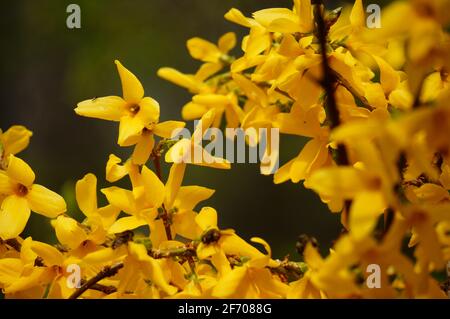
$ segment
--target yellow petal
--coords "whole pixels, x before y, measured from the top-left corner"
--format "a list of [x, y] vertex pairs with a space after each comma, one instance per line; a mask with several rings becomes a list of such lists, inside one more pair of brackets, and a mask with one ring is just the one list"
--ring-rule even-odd
[[311, 188], [323, 196], [328, 197], [334, 197], [347, 199], [351, 199], [359, 192], [366, 190], [376, 190], [380, 185], [375, 178], [367, 174], [352, 167], [327, 167], [316, 171], [307, 179], [307, 186]]
[[356, 28], [364, 27], [366, 22], [365, 19], [365, 15], [364, 8], [362, 2], [362, 0], [356, 0], [353, 6], [352, 10], [350, 14], [350, 22], [353, 27]]
[[295, 5], [296, 3], [297, 13], [299, 16], [300, 23], [302, 27], [302, 32], [309, 32], [311, 31], [313, 27], [312, 10], [311, 4], [311, 0], [294, 0]]
[[290, 179], [290, 173], [291, 167], [295, 160], [295, 158], [294, 158], [282, 166], [275, 172], [274, 177], [274, 182], [275, 184], [279, 184], [284, 182]]
[[82, 212], [87, 216], [93, 213], [97, 210], [97, 177], [93, 174], [87, 174], [81, 179], [76, 183], [76, 199], [79, 207]]
[[160, 111], [160, 106], [158, 102], [154, 99], [149, 97], [145, 97], [140, 101], [139, 105], [140, 109], [138, 113], [135, 115], [142, 120], [140, 121], [146, 125], [149, 123], [156, 123], [159, 121]]
[[[310, 169], [313, 165], [323, 144], [322, 142], [316, 139], [313, 139], [307, 142], [298, 156], [294, 161], [290, 169], [290, 173], [292, 182], [296, 183], [306, 178], [308, 174]], [[326, 158], [322, 160], [324, 162]]]
[[142, 174], [142, 180], [144, 185], [146, 196], [147, 201], [151, 204], [151, 207], [157, 208], [161, 206], [163, 202], [165, 194], [165, 186], [154, 172], [149, 169], [145, 166], [143, 166], [141, 174]]
[[0, 170], [0, 194], [11, 194], [14, 190], [14, 185], [13, 183], [5, 171]]
[[206, 62], [213, 62], [217, 61], [220, 57], [221, 53], [217, 47], [217, 46], [210, 42], [200, 38], [195, 37], [187, 40], [187, 47], [191, 56], [196, 59]]
[[153, 130], [153, 133], [161, 137], [166, 138], [171, 138], [176, 130], [180, 128], [184, 128], [185, 127], [185, 123], [180, 121], [167, 121], [156, 124]]
[[117, 60], [114, 61], [117, 67], [121, 81], [123, 94], [124, 99], [128, 102], [134, 103], [138, 103], [144, 96], [144, 90], [140, 82], [134, 74], [127, 69]]
[[143, 132], [138, 142], [135, 147], [133, 152], [132, 157], [133, 164], [138, 165], [144, 165], [148, 160], [150, 156], [154, 146], [154, 139], [153, 134], [149, 131], [145, 132]]
[[101, 189], [101, 192], [106, 196], [109, 203], [114, 206], [129, 214], [133, 214], [136, 210], [135, 200], [132, 191], [127, 190], [117, 187], [113, 186], [108, 188]]
[[196, 81], [192, 75], [187, 75], [180, 72], [172, 68], [165, 67], [159, 69], [157, 73], [159, 77], [160, 77], [177, 85], [185, 88], [194, 93], [198, 93], [200, 91], [201, 85]]
[[219, 49], [222, 53], [226, 53], [236, 46], [236, 36], [234, 32], [229, 32], [220, 37], [218, 44]]
[[197, 246], [197, 248], [196, 253], [197, 251], [197, 257], [200, 259], [206, 259], [218, 253], [220, 253], [220, 247], [216, 244], [206, 244], [202, 242]]
[[375, 55], [373, 56], [377, 63], [380, 70], [380, 80], [383, 90], [386, 95], [390, 93], [394, 90], [396, 89], [400, 82], [400, 77], [390, 64], [389, 64], [383, 59]]
[[98, 214], [101, 218], [103, 226], [106, 229], [110, 227], [115, 221], [121, 210], [111, 205], [107, 205], [98, 209]]
[[115, 182], [119, 180], [125, 176], [129, 173], [129, 162], [127, 162], [123, 165], [118, 165], [120, 164], [122, 160], [118, 157], [113, 154], [110, 154], [109, 157], [106, 167], [106, 180], [109, 182]]
[[4, 285], [10, 285], [20, 277], [23, 270], [23, 264], [20, 258], [3, 258], [1, 259], [0, 260], [0, 283]]
[[35, 174], [31, 168], [26, 162], [19, 158], [12, 155], [9, 156], [8, 166], [6, 170], [9, 177], [15, 181], [27, 187], [31, 186], [34, 182], [35, 178]]
[[123, 232], [127, 230], [132, 230], [147, 224], [146, 221], [135, 216], [126, 216], [128, 217], [123, 217], [114, 222], [108, 230], [109, 233], [119, 233]]
[[209, 108], [208, 107], [204, 105], [198, 104], [191, 102], [189, 102], [183, 106], [182, 111], [182, 118], [187, 121], [190, 120], [201, 118], [201, 116], [207, 112]]
[[209, 198], [213, 195], [215, 191], [211, 189], [205, 187], [195, 186], [184, 186], [179, 189], [174, 205], [180, 209], [193, 210], [198, 203], [205, 200]]
[[54, 247], [48, 244], [36, 241], [32, 241], [31, 245], [31, 249], [40, 257], [43, 259], [45, 265], [48, 266], [58, 265], [59, 266], [63, 265], [64, 258], [61, 252], [60, 252]]
[[356, 239], [361, 239], [369, 235], [373, 230], [376, 225], [377, 219], [383, 212], [385, 208], [385, 204], [382, 196], [380, 192], [361, 192], [354, 198], [350, 212], [349, 226], [351, 235]]
[[165, 186], [165, 195], [166, 193], [165, 203], [168, 207], [172, 207], [173, 202], [177, 195], [181, 185], [184, 175], [186, 165], [184, 162], [179, 164], [172, 164], [170, 170], [168, 179]]
[[252, 19], [248, 18], [245, 17], [238, 9], [232, 8], [224, 15], [225, 19], [226, 19], [237, 24], [247, 27], [250, 27], [254, 22]]
[[33, 134], [32, 132], [27, 129], [23, 126], [15, 125], [10, 127], [7, 131], [0, 135], [0, 144], [2, 144], [4, 150], [5, 156], [12, 154], [16, 154], [22, 151], [28, 146], [30, 138]]
[[27, 202], [24, 198], [12, 195], [5, 198], [2, 203], [0, 211], [0, 237], [4, 240], [11, 239], [17, 237], [24, 229], [26, 225], [30, 215], [30, 209]]
[[168, 281], [165, 277], [161, 264], [156, 260], [148, 256], [145, 246], [140, 244], [129, 242], [129, 249], [130, 255], [143, 263], [143, 267], [141, 269], [144, 275], [148, 277], [151, 281], [169, 295], [173, 295], [177, 292], [177, 288], [173, 286], [169, 285]]
[[79, 226], [77, 221], [72, 218], [60, 215], [56, 220], [54, 224], [55, 231], [59, 242], [64, 245], [71, 249], [75, 249], [80, 246], [81, 243], [87, 239], [87, 236], [84, 230]]
[[203, 207], [195, 219], [196, 223], [200, 226], [200, 228], [204, 231], [210, 228], [217, 228], [217, 213], [215, 209], [211, 207]]
[[54, 218], [63, 213], [67, 210], [66, 203], [63, 197], [56, 193], [40, 185], [36, 184], [31, 187], [26, 197], [32, 211], [50, 218]]
[[122, 98], [115, 96], [110, 96], [106, 97], [102, 97], [86, 100], [79, 103], [75, 109], [76, 114], [87, 117], [100, 119], [114, 121], [119, 121], [125, 109], [126, 103]]
[[212, 295], [219, 298], [228, 298], [232, 296], [235, 296], [239, 298], [245, 298], [249, 283], [247, 278], [247, 272], [248, 268], [244, 266], [239, 266], [241, 267], [236, 267], [230, 272], [223, 277], [213, 289]]
[[120, 120], [119, 130], [118, 143], [121, 146], [128, 146], [136, 144], [141, 134], [144, 127], [151, 123], [143, 123], [139, 117], [135, 116], [123, 116]]
[[195, 217], [198, 215], [193, 211], [179, 211], [173, 215], [173, 226], [175, 230], [176, 234], [177, 234], [185, 238], [191, 239], [195, 239], [201, 231], [195, 221]]

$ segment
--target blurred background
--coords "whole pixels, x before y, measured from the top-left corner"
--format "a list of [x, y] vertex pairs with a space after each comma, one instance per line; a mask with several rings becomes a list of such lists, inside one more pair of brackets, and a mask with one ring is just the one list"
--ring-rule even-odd
[[[156, 70], [163, 66], [170, 66], [187, 73], [194, 72], [200, 64], [190, 58], [185, 43], [190, 37], [198, 36], [214, 42], [225, 32], [234, 31], [241, 39], [246, 30], [225, 20], [222, 16], [234, 6], [248, 16], [256, 10], [271, 7], [291, 7], [291, 0], [135, 0], [130, 1], [108, 0], [66, 0], [14, 1], [2, 1], [0, 34], [2, 39], [1, 58], [1, 80], [0, 128], [4, 130], [15, 124], [24, 125], [34, 132], [29, 148], [19, 156], [27, 161], [36, 172], [37, 182], [63, 194], [68, 204], [68, 214], [82, 220], [73, 195], [75, 182], [89, 172], [95, 173], [99, 180], [99, 187], [105, 187], [105, 165], [109, 154], [113, 153], [125, 159], [133, 149], [121, 149], [116, 144], [118, 129], [117, 123], [79, 117], [74, 112], [77, 102], [98, 96], [121, 95], [120, 81], [113, 60], [118, 59], [142, 81], [147, 96], [155, 98], [161, 104], [161, 120], [176, 119], [181, 120], [181, 107], [191, 99], [187, 91], [157, 77]], [[257, 164], [234, 164], [232, 170], [226, 171], [188, 166], [184, 185], [199, 185], [216, 189], [214, 196], [199, 206], [211, 205], [219, 211], [219, 223], [222, 228], [234, 228], [245, 240], [255, 235], [266, 239], [271, 245], [275, 256], [281, 258], [288, 253], [295, 254], [295, 243], [298, 235], [304, 233], [317, 237], [322, 251], [328, 248], [341, 229], [338, 215], [331, 214], [316, 195], [299, 184], [288, 183], [274, 185], [271, 176], [261, 176]], [[34, 239], [56, 241], [48, 219], [33, 213], [24, 235], [31, 235]], [[301, 138], [282, 135], [280, 165], [297, 155], [304, 142]], [[71, 2], [81, 6], [81, 29], [67, 29], [66, 24], [66, 8]], [[337, 1], [326, 1], [328, 9], [341, 5]]]

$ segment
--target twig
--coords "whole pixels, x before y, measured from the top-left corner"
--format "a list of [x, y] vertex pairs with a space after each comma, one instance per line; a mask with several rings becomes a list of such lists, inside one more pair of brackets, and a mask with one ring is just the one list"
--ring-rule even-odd
[[21, 244], [17, 239], [13, 238], [14, 239], [2, 240], [0, 238], [0, 243], [4, 243], [9, 246], [16, 250], [18, 252], [22, 251], [21, 250], [22, 245]]
[[196, 251], [194, 247], [188, 246], [184, 246], [186, 247], [175, 248], [177, 249], [166, 250], [152, 249], [148, 251], [148, 254], [153, 258], [157, 259], [175, 257], [191, 257], [196, 256]]
[[[90, 286], [89, 289], [99, 291], [104, 293], [108, 295], [117, 291], [117, 288], [114, 286], [109, 286], [96, 283]], [[82, 285], [86, 283], [85, 279], [84, 281], [83, 279], [81, 282]]]
[[95, 285], [101, 280], [108, 277], [114, 276], [120, 269], [124, 267], [124, 263], [119, 263], [113, 266], [105, 266], [98, 274], [87, 281], [68, 298], [69, 299], [76, 299], [83, 294], [86, 290], [91, 289], [91, 287]]
[[[327, 114], [330, 124], [330, 128], [333, 129], [340, 125], [339, 113], [334, 93], [334, 88], [337, 81], [335, 74], [331, 69], [328, 62], [327, 51], [327, 34], [325, 22], [321, 11], [322, 1], [316, 1], [316, 4], [314, 8], [314, 14], [317, 26], [316, 35], [320, 44], [322, 61], [323, 77], [322, 85], [326, 94], [326, 104]], [[338, 144], [336, 152], [336, 163], [339, 165], [348, 165], [349, 162], [345, 146], [342, 144]]]
[[[164, 226], [166, 235], [167, 236], [167, 240], [172, 240], [172, 236], [171, 231], [169, 214], [168, 213], [163, 203], [162, 208], [162, 212], [161, 217], [163, 221]], [[161, 181], [162, 181], [162, 175], [160, 159], [161, 157], [159, 153], [159, 150], [157, 150], [153, 152], [152, 156], [156, 174]]]

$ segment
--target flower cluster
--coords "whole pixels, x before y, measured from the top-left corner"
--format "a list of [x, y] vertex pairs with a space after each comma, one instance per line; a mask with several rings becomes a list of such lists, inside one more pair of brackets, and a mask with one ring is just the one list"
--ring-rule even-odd
[[[292, 8], [271, 8], [258, 11], [247, 17], [235, 8], [225, 14], [226, 19], [250, 30], [241, 42], [242, 56], [231, 55], [237, 41], [234, 33], [226, 33], [215, 44], [200, 38], [187, 40], [187, 48], [193, 58], [202, 62], [196, 74], [186, 74], [168, 67], [160, 68], [157, 75], [192, 92], [192, 100], [182, 107], [183, 120], [201, 120], [193, 135], [202, 137], [208, 128], [277, 128], [281, 133], [309, 139], [296, 157], [283, 164], [273, 175], [275, 184], [292, 181], [316, 192], [333, 213], [340, 213], [343, 232], [326, 256], [321, 256], [313, 239], [302, 236], [297, 245], [301, 260], [273, 259], [269, 245], [261, 238], [251, 238], [252, 245], [230, 229], [219, 229], [216, 209], [198, 205], [212, 196], [215, 190], [200, 186], [183, 186], [183, 177], [190, 164], [230, 170], [230, 162], [210, 153], [192, 139], [173, 139], [173, 133], [186, 125], [180, 121], [159, 122], [160, 108], [154, 99], [146, 97], [140, 81], [119, 62], [115, 61], [122, 84], [123, 97], [113, 96], [94, 98], [78, 103], [75, 111], [78, 115], [119, 122], [118, 145], [135, 147], [129, 159], [123, 160], [111, 153], [106, 164], [106, 181], [113, 183], [125, 178], [129, 179], [129, 189], [113, 186], [101, 189], [109, 204], [103, 207], [97, 205], [97, 177], [89, 173], [76, 183], [76, 200], [86, 219], [80, 222], [71, 217], [61, 196], [37, 184], [32, 169], [15, 155], [26, 147], [32, 134], [24, 127], [14, 126], [0, 135], [0, 288], [10, 298], [244, 298], [437, 298], [446, 296], [442, 275], [450, 256], [450, 35], [444, 30], [450, 23], [450, 0], [424, 0], [398, 1], [383, 9], [382, 29], [367, 29], [363, 1], [356, 0], [352, 8], [325, 9], [321, 1], [295, 0]], [[50, 217], [59, 243], [54, 245], [20, 237], [31, 211]], [[215, 161], [183, 162], [185, 149], [201, 151]], [[367, 284], [369, 266], [374, 264], [380, 268], [379, 284], [375, 289]], [[79, 285], [71, 285], [73, 264], [79, 267]], [[162, 159], [171, 167], [167, 179], [161, 172]], [[269, 175], [273, 167], [261, 164], [261, 174]], [[279, 151], [266, 144], [266, 156]]]

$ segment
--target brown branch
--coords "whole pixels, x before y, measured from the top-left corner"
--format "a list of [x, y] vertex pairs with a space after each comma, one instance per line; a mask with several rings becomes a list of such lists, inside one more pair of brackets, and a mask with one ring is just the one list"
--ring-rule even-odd
[[81, 296], [84, 292], [94, 286], [101, 280], [105, 278], [114, 276], [120, 269], [124, 267], [124, 263], [119, 263], [113, 266], [105, 266], [98, 274], [87, 281], [71, 295], [68, 299], [76, 299]]
[[[170, 218], [168, 213], [163, 203], [162, 207], [163, 213], [162, 211], [161, 217], [163, 221], [164, 226], [167, 239], [168, 240], [172, 240], [171, 228], [170, 223]], [[152, 156], [156, 174], [161, 181], [162, 181], [162, 173], [160, 160], [161, 156], [159, 146], [158, 146], [156, 150], [153, 151]]]
[[[326, 25], [322, 13], [322, 1], [316, 1], [316, 4], [314, 8], [314, 14], [317, 27], [315, 32], [320, 44], [322, 61], [323, 75], [323, 79], [321, 83], [325, 91], [326, 95], [325, 101], [327, 112], [327, 116], [330, 123], [330, 128], [333, 129], [340, 125], [340, 118], [334, 92], [337, 81], [335, 74], [331, 69], [328, 62], [327, 49], [327, 34]], [[336, 152], [336, 163], [339, 165], [348, 165], [349, 162], [345, 146], [339, 143]]]
[[[107, 295], [113, 293], [117, 291], [117, 288], [114, 286], [109, 286], [96, 283], [90, 286], [89, 289], [99, 291], [104, 293]], [[82, 285], [86, 283], [86, 280], [82, 280], [81, 283]]]
[[0, 243], [3, 243], [9, 246], [18, 252], [22, 251], [21, 250], [22, 244], [15, 238], [11, 239], [5, 240], [0, 239]]
[[156, 259], [166, 258], [177, 257], [184, 257], [184, 258], [196, 256], [196, 251], [194, 247], [190, 246], [186, 245], [188, 246], [173, 249], [167, 250], [152, 249], [148, 251], [149, 256]]

